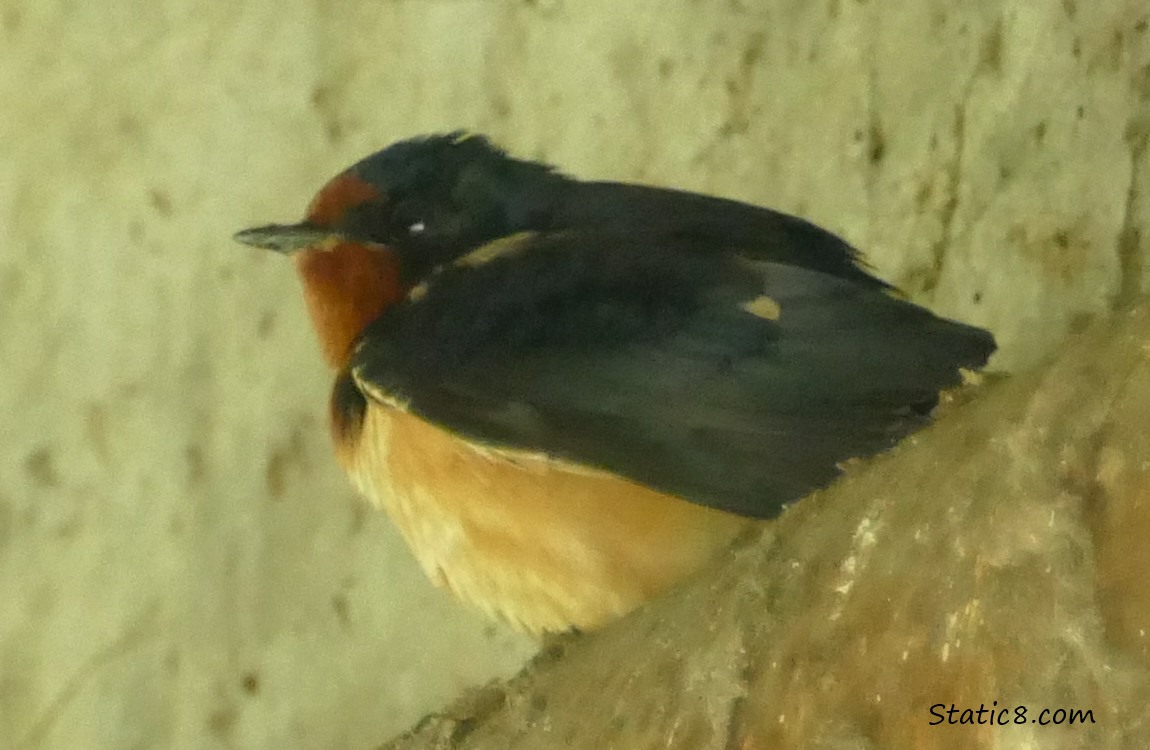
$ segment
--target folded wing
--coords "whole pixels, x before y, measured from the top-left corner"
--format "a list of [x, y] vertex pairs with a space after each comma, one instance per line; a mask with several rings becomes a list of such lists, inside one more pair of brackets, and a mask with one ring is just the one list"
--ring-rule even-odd
[[885, 285], [858, 271], [837, 274], [795, 265], [781, 255], [717, 245], [705, 237], [646, 229], [531, 234], [439, 271], [406, 300], [365, 329], [352, 362], [355, 379], [367, 396], [387, 400], [482, 445], [537, 452], [618, 474], [698, 503], [756, 517], [772, 517], [787, 504], [834, 479], [843, 460], [878, 453], [927, 422], [940, 390], [961, 383], [959, 368], [980, 368], [994, 349], [993, 337], [983, 330], [944, 319], [890, 294]]

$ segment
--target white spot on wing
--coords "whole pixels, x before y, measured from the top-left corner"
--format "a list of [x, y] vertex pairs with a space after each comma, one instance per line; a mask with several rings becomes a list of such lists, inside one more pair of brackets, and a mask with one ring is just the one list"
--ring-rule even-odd
[[427, 293], [429, 285], [428, 281], [424, 281], [411, 289], [407, 296], [407, 300], [410, 302], [417, 302], [423, 299]]
[[781, 313], [781, 307], [776, 300], [766, 295], [761, 295], [753, 299], [740, 305], [741, 309], [753, 315], [762, 319], [774, 321], [779, 320]]

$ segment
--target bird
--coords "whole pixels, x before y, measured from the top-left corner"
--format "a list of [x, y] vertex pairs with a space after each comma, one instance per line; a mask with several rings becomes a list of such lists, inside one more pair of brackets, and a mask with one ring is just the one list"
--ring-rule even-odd
[[984, 366], [997, 346], [989, 331], [934, 315], [876, 276], [853, 245], [802, 218], [735, 200], [644, 184], [576, 179], [547, 164], [514, 157], [483, 135], [456, 130], [396, 142], [347, 168], [321, 187], [299, 223], [258, 226], [235, 234], [236, 241], [292, 256], [323, 356], [335, 375], [328, 407], [336, 458], [365, 498], [388, 513], [430, 580], [488, 614], [538, 636], [593, 630], [621, 617], [702, 570], [741, 537], [839, 476], [846, 461], [882, 453], [929, 422], [941, 395]]

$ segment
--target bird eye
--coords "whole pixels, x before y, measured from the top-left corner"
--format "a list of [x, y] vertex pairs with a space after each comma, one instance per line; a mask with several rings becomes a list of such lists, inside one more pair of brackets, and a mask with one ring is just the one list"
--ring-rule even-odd
[[428, 237], [431, 229], [436, 226], [436, 213], [434, 205], [430, 205], [428, 201], [418, 198], [408, 198], [398, 202], [394, 208], [388, 222], [394, 240], [402, 241], [408, 239], [415, 241], [420, 241], [424, 238]]

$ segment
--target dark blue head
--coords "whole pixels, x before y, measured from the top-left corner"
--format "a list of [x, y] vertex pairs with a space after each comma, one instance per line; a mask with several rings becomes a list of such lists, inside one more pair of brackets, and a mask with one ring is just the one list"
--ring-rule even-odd
[[550, 204], [554, 186], [563, 180], [544, 165], [513, 159], [481, 136], [453, 133], [423, 137], [399, 142], [355, 164], [340, 179], [357, 178], [373, 188], [377, 197], [347, 206], [339, 220], [339, 228], [348, 237], [385, 244], [393, 248], [416, 275], [458, 257], [491, 240], [527, 230], [549, 229]]
[[329, 181], [314, 198], [305, 221], [296, 225], [272, 225], [242, 232], [236, 237], [246, 243], [289, 252], [318, 244], [327, 237], [387, 246], [401, 257], [406, 270], [415, 278], [491, 240], [524, 231], [549, 229], [556, 187], [565, 179], [544, 165], [512, 158], [481, 136], [454, 132], [420, 137], [398, 142], [364, 159]]

